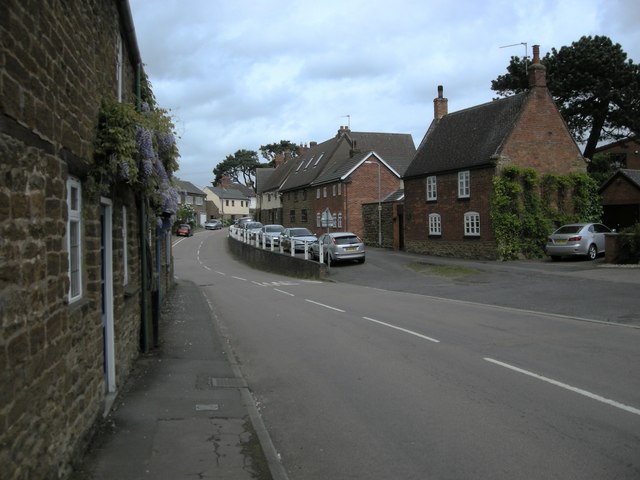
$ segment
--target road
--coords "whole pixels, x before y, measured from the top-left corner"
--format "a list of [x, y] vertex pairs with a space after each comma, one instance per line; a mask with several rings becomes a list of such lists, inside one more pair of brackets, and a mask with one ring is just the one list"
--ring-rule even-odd
[[[307, 282], [254, 270], [231, 258], [226, 251], [226, 231], [201, 232], [174, 245], [175, 276], [196, 282], [211, 302], [219, 328], [225, 334], [254, 396], [272, 440], [290, 479], [470, 479], [640, 479], [640, 329], [569, 317], [574, 307], [552, 305], [547, 313], [505, 299], [503, 305], [469, 287], [464, 298], [438, 297], [436, 287], [422, 293], [340, 281], [338, 277], [358, 276], [358, 265], [333, 267], [330, 282]], [[385, 267], [370, 255], [361, 274]], [[444, 289], [463, 279], [428, 279]], [[561, 274], [547, 276], [561, 282], [578, 277]], [[522, 285], [505, 293], [509, 297], [528, 286]], [[455, 274], [472, 275], [460, 265]], [[486, 281], [491, 282], [491, 272], [484, 272]], [[557, 302], [573, 302], [558, 296]], [[480, 289], [491, 290], [480, 281]]]

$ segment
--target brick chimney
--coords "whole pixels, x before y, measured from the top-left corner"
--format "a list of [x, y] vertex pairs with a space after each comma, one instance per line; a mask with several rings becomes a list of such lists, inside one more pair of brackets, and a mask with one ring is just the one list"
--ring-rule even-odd
[[346, 134], [346, 133], [350, 133], [350, 130], [348, 126], [340, 126], [340, 127], [336, 136], [339, 137], [340, 137]]
[[539, 45], [533, 45], [533, 56], [532, 63], [528, 69], [528, 78], [529, 88], [532, 89], [538, 87], [546, 88], [546, 68], [540, 62]]
[[274, 164], [275, 162], [275, 168], [277, 168], [284, 163], [285, 159], [285, 157], [284, 153], [280, 152], [277, 152], [275, 155]]
[[443, 86], [439, 84], [438, 89], [438, 97], [434, 99], [434, 116], [435, 120], [439, 120], [444, 116], [448, 114], [448, 99], [443, 97]]

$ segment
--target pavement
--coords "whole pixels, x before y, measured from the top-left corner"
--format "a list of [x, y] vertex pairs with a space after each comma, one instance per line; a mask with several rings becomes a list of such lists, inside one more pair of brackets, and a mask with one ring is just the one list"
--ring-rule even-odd
[[166, 300], [160, 326], [161, 345], [150, 354], [141, 355], [125, 385], [121, 388], [111, 410], [101, 423], [88, 451], [71, 476], [71, 480], [137, 480], [146, 478], [155, 480], [198, 479], [231, 479], [286, 480], [287, 476], [279, 460], [257, 410], [254, 400], [218, 328], [214, 315], [200, 289], [190, 282], [178, 281]]

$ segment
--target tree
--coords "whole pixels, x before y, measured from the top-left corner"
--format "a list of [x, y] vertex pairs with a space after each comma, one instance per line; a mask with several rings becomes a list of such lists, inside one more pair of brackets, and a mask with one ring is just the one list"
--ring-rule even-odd
[[214, 168], [213, 172], [215, 176], [214, 184], [218, 184], [225, 176], [231, 179], [232, 181], [249, 187], [255, 189], [255, 172], [256, 168], [261, 167], [258, 157], [257, 152], [249, 150], [242, 149], [237, 151], [232, 155], [228, 155], [224, 161], [220, 163]]
[[[558, 50], [554, 48], [540, 60], [547, 70], [547, 86], [570, 130], [578, 142], [585, 144], [583, 155], [587, 158], [592, 158], [596, 147], [599, 141], [622, 138], [632, 133], [638, 133], [640, 117], [640, 66], [627, 59], [627, 55], [619, 44], [615, 44], [606, 36], [583, 36], [580, 40]], [[506, 73], [492, 81], [491, 89], [503, 96], [524, 91], [529, 87], [526, 72], [526, 58], [512, 57]]]
[[286, 140], [282, 140], [278, 143], [268, 144], [260, 147], [260, 151], [263, 157], [269, 161], [269, 166], [275, 166], [275, 158], [277, 154], [283, 154], [286, 152], [290, 152], [292, 158], [298, 156], [298, 145], [290, 141]]

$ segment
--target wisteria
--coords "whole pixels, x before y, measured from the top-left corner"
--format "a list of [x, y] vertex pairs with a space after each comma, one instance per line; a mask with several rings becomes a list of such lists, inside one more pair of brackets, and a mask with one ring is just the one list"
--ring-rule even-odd
[[138, 148], [140, 154], [143, 159], [152, 159], [156, 157], [153, 145], [153, 136], [151, 131], [141, 126], [136, 126], [136, 141]]
[[162, 202], [161, 208], [162, 212], [174, 214], [178, 211], [177, 210], [179, 199], [179, 194], [176, 188], [167, 181], [161, 183], [160, 187], [160, 191]]
[[157, 137], [159, 155], [165, 162], [173, 152], [175, 145], [175, 138], [173, 134], [169, 132], [158, 132]]
[[118, 171], [118, 175], [119, 179], [124, 180], [129, 180], [130, 178], [130, 167], [129, 163], [125, 160], [123, 160], [119, 162]]

